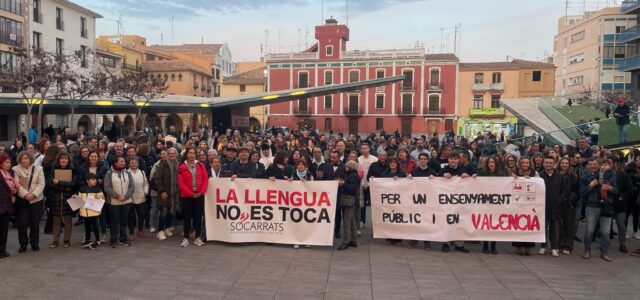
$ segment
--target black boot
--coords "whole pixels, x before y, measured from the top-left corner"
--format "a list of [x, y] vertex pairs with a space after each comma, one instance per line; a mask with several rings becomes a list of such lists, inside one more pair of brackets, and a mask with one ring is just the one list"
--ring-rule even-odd
[[349, 244], [344, 243], [340, 245], [337, 249], [338, 250], [344, 250], [348, 248], [349, 246]]

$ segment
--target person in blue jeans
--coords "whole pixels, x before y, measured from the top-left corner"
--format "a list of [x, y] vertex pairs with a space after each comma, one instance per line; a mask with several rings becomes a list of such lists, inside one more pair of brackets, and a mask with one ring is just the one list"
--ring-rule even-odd
[[584, 244], [585, 248], [583, 256], [584, 259], [591, 259], [592, 238], [598, 223], [603, 234], [601, 239], [600, 250], [601, 251], [600, 258], [608, 262], [612, 261], [608, 255], [609, 243], [609, 239], [604, 233], [610, 232], [612, 218], [602, 214], [602, 202], [600, 198], [600, 189], [606, 189], [611, 197], [617, 194], [617, 189], [614, 185], [608, 184], [600, 184], [599, 180], [599, 165], [597, 158], [590, 158], [587, 163], [587, 168], [580, 179], [579, 187], [580, 197], [584, 200], [586, 225], [584, 240]]
[[613, 115], [616, 119], [616, 123], [618, 127], [619, 137], [619, 143], [627, 143], [627, 134], [630, 122], [630, 114], [631, 110], [629, 106], [625, 104], [625, 98], [618, 98], [618, 104], [614, 110]]

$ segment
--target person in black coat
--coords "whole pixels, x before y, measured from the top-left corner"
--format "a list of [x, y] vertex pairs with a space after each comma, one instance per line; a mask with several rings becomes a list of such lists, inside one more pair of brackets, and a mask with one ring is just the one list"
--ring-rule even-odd
[[[338, 151], [335, 150], [330, 153], [330, 162], [323, 164], [324, 167], [322, 180], [339, 180], [344, 178], [346, 174], [346, 170], [344, 165], [340, 159], [340, 155]], [[340, 230], [342, 223], [342, 211], [340, 201], [336, 201], [336, 208], [334, 228], [334, 238], [341, 238]]]
[[[53, 241], [50, 248], [57, 248], [59, 245], [59, 240], [62, 222], [64, 222], [64, 248], [70, 247], [70, 240], [73, 226], [72, 219], [74, 213], [67, 201], [70, 198], [77, 192], [79, 184], [79, 177], [77, 172], [72, 166], [70, 156], [65, 152], [60, 152], [55, 161], [54, 166], [46, 176], [46, 181], [47, 205], [53, 218]], [[72, 177], [70, 182], [66, 181], [61, 181], [55, 178], [55, 170], [72, 170]]]
[[9, 226], [9, 219], [13, 211], [13, 207], [18, 189], [18, 183], [13, 180], [14, 176], [14, 173], [12, 169], [12, 162], [10, 157], [6, 155], [2, 155], [0, 158], [0, 258], [4, 258], [10, 256], [6, 249]]
[[[627, 219], [627, 212], [628, 202], [635, 201], [633, 184], [630, 176], [624, 171], [624, 166], [620, 161], [623, 155], [617, 154], [612, 157], [612, 164], [617, 177], [616, 182], [618, 190], [618, 195], [614, 202], [614, 218], [617, 225], [618, 233], [619, 251], [622, 253], [628, 253], [628, 249], [626, 245]], [[612, 227], [610, 234], [610, 239], [614, 239], [613, 228]]]
[[279, 150], [276, 154], [274, 161], [265, 171], [265, 177], [269, 179], [288, 179], [292, 176], [294, 171], [293, 167], [288, 164], [288, 153], [283, 150]]
[[[562, 173], [558, 172], [554, 169], [555, 161], [552, 157], [545, 157], [543, 163], [544, 171], [539, 175], [545, 181], [545, 196], [546, 202], [545, 204], [546, 210], [545, 214], [546, 218], [546, 225], [545, 232], [548, 227], [547, 240], [551, 242], [552, 256], [556, 257], [559, 256], [560, 242], [560, 223], [564, 204], [568, 201], [571, 194], [570, 186], [567, 176]], [[544, 254], [546, 247], [546, 242], [541, 247], [540, 254]]]
[[[345, 179], [339, 181], [340, 191], [339, 200], [342, 211], [343, 221], [343, 238], [342, 243], [338, 248], [338, 250], [344, 250], [350, 247], [357, 247], [357, 223], [355, 217], [356, 202], [358, 198], [358, 193], [360, 189], [360, 178], [358, 174], [358, 163], [354, 161], [347, 161], [345, 168]], [[331, 155], [332, 157], [338, 153], [336, 152]]]
[[[454, 177], [458, 177], [465, 178], [470, 177], [467, 170], [462, 166], [460, 164], [460, 155], [458, 151], [453, 151], [448, 154], [447, 159], [448, 164], [446, 166], [442, 167], [439, 173], [439, 177], [443, 177], [449, 179]], [[464, 253], [469, 253], [470, 251], [464, 247], [464, 241], [454, 241], [454, 250]], [[443, 243], [441, 251], [445, 253], [449, 252], [449, 243]]]

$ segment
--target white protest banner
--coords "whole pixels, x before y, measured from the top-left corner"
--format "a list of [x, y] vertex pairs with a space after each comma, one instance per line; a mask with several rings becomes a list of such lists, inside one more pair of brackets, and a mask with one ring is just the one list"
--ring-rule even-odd
[[206, 234], [208, 240], [215, 240], [229, 242], [261, 242], [291, 244], [331, 246], [333, 242], [333, 233], [338, 185], [338, 181], [292, 181], [280, 180], [272, 181], [265, 179], [236, 179], [232, 181], [227, 178], [210, 178], [205, 200]]
[[456, 240], [538, 242], [545, 242], [545, 182], [539, 178], [488, 177], [466, 178], [421, 178], [408, 179], [374, 178], [370, 184], [371, 194], [373, 230], [375, 238], [387, 238], [446, 242]]

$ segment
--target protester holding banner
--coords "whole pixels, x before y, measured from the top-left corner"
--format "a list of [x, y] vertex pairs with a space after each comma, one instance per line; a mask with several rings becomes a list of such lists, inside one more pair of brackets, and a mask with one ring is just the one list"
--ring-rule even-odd
[[[534, 177], [538, 177], [539, 175], [533, 167], [531, 158], [527, 156], [523, 156], [518, 160], [516, 172], [513, 176], [517, 178], [518, 177], [523, 177], [527, 178]], [[535, 247], [535, 243], [525, 242], [515, 242], [511, 244], [517, 248], [515, 253], [524, 256], [530, 256], [530, 248]]]
[[288, 164], [288, 154], [285, 150], [281, 150], [277, 152], [273, 163], [269, 166], [265, 172], [265, 176], [270, 179], [288, 179], [293, 175], [294, 169], [291, 165]]
[[[180, 193], [181, 204], [184, 220], [183, 226], [184, 237], [180, 245], [182, 247], [187, 247], [189, 244], [189, 239], [192, 226], [195, 232], [195, 238], [194, 243], [197, 247], [205, 245], [201, 238], [201, 231], [204, 206], [204, 195], [207, 189], [208, 181], [208, 176], [204, 164], [196, 161], [196, 151], [192, 148], [186, 150], [186, 161], [180, 165], [178, 169], [178, 182]], [[247, 164], [248, 153], [244, 153], [249, 151], [242, 151], [244, 154], [245, 164]]]
[[[411, 173], [411, 177], [433, 177], [438, 175], [433, 169], [429, 168], [428, 161], [429, 163], [429, 158], [428, 153], [422, 152], [418, 154], [418, 165]], [[413, 240], [410, 241], [408, 246], [411, 248], [417, 247], [419, 241]], [[431, 245], [430, 241], [424, 241], [424, 249], [431, 250]]]
[[[49, 196], [47, 200], [47, 204], [53, 219], [53, 227], [52, 231], [53, 235], [53, 241], [49, 248], [57, 248], [59, 245], [59, 241], [62, 223], [64, 222], [64, 248], [70, 247], [70, 242], [73, 225], [73, 211], [67, 201], [75, 194], [79, 185], [78, 183], [79, 177], [77, 173], [71, 164], [71, 157], [65, 152], [60, 152], [56, 158], [52, 169], [46, 178], [46, 186]], [[70, 176], [65, 174], [70, 173]]]
[[[35, 165], [33, 156], [30, 152], [23, 151], [17, 155], [18, 165], [13, 167], [14, 175], [14, 182], [18, 183], [18, 193], [16, 198], [15, 209], [17, 223], [18, 227], [19, 253], [24, 253], [27, 249], [27, 244], [30, 244], [33, 251], [39, 251], [39, 234], [41, 217], [43, 212], [43, 195], [45, 187], [45, 179], [42, 167]], [[29, 227], [29, 233], [26, 232]]]
[[[456, 151], [451, 151], [448, 156], [448, 164], [440, 169], [439, 177], [444, 177], [449, 179], [453, 177], [457, 177], [466, 178], [471, 176], [466, 169], [466, 168], [460, 165], [460, 153]], [[464, 253], [469, 253], [470, 251], [464, 247], [464, 241], [454, 241], [454, 250]], [[443, 243], [441, 251], [445, 253], [449, 252], [450, 247], [449, 247], [448, 243]]]
[[[315, 179], [314, 178], [310, 171], [308, 170], [306, 161], [303, 158], [296, 163], [296, 170], [293, 175], [289, 180], [292, 181], [294, 180], [299, 181], [312, 181]], [[293, 247], [296, 249], [298, 249], [300, 245], [296, 244]], [[306, 248], [310, 247], [309, 245], [305, 245]]]
[[[543, 163], [544, 169], [540, 176], [545, 182], [545, 195], [546, 202], [545, 206], [546, 210], [545, 214], [546, 218], [545, 225], [545, 230], [547, 238], [551, 245], [551, 253], [553, 257], [558, 257], [560, 249], [560, 225], [562, 213], [562, 209], [565, 203], [569, 201], [570, 191], [570, 186], [567, 177], [554, 169], [555, 161], [552, 157], [545, 157]], [[546, 251], [546, 243], [540, 247], [539, 254], [544, 255]]]
[[[488, 157], [485, 161], [483, 168], [479, 172], [479, 176], [486, 177], [503, 177], [507, 176], [506, 172], [503, 169], [500, 160], [497, 155]], [[487, 254], [491, 253], [493, 255], [497, 255], [496, 242], [494, 241], [489, 242], [484, 240], [483, 245], [483, 253]], [[490, 243], [490, 249], [488, 248]]]
[[[341, 161], [339, 152], [335, 150], [330, 153], [330, 163], [325, 165], [323, 172], [324, 180], [339, 180], [344, 179], [346, 175], [346, 171], [345, 166]], [[338, 199], [336, 207], [334, 229], [334, 234], [335, 238], [341, 238], [340, 230], [342, 223], [342, 214], [341, 201]], [[357, 171], [356, 174], [357, 177]]]
[[[343, 223], [343, 233], [342, 244], [336, 249], [340, 250], [344, 250], [350, 247], [357, 247], [357, 226], [355, 216], [356, 199], [357, 199], [361, 181], [358, 175], [358, 163], [354, 161], [348, 161], [345, 165], [345, 178], [339, 181], [339, 184], [341, 191], [339, 195], [339, 201], [342, 209]], [[332, 153], [332, 157], [338, 154], [336, 153]]]

